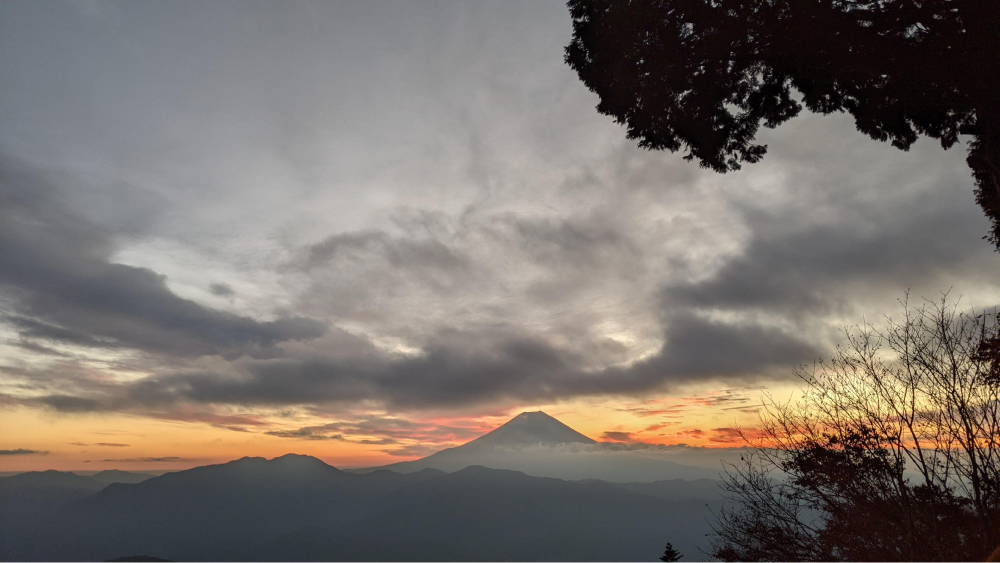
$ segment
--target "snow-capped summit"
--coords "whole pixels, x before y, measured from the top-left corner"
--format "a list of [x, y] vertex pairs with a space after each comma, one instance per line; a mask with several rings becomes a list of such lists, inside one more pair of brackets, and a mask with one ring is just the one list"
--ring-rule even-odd
[[497, 447], [498, 446], [516, 446], [553, 445], [577, 443], [594, 444], [596, 441], [578, 432], [542, 411], [523, 412], [496, 429], [470, 442], [466, 445]]

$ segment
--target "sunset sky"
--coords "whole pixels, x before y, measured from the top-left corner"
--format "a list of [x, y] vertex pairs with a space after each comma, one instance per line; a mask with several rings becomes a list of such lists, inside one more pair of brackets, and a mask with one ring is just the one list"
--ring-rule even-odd
[[595, 440], [722, 447], [739, 445], [730, 427], [754, 425], [762, 391], [781, 399], [796, 392], [792, 368], [830, 355], [846, 326], [899, 314], [906, 290], [914, 302], [948, 293], [965, 308], [1000, 304], [1000, 261], [982, 237], [989, 225], [975, 201], [964, 151], [923, 139], [905, 153], [861, 135], [850, 117], [805, 115], [760, 136], [770, 149], [762, 162], [722, 176], [672, 154], [639, 150], [621, 127], [594, 109], [598, 100], [562, 61], [572, 23], [562, 2], [110, 2], [70, 0], [0, 2], [0, 320], [0, 472], [45, 469], [177, 469], [251, 455], [312, 454], [340, 467], [377, 465], [415, 458], [470, 440], [525, 410], [543, 410]]

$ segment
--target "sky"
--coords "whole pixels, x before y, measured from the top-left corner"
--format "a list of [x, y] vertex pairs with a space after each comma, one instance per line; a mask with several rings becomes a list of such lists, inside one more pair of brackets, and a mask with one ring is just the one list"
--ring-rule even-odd
[[947, 150], [924, 138], [906, 153], [861, 135], [848, 115], [804, 115], [757, 137], [770, 147], [763, 161], [722, 176], [672, 154], [638, 149], [619, 125], [594, 110], [598, 100], [562, 61], [572, 24], [562, 2], [122, 2], [42, 0], [0, 2], [0, 251], [0, 472], [40, 469], [176, 469], [252, 455], [311, 454], [342, 468], [410, 460], [474, 438], [524, 410], [543, 410], [596, 440], [718, 447], [739, 445], [731, 428], [754, 426], [763, 392], [780, 399], [796, 393], [794, 368], [831, 355], [847, 327], [902, 314], [901, 300], [949, 299], [968, 309], [1000, 305], [1000, 258], [982, 238], [989, 225], [975, 201], [963, 147]]

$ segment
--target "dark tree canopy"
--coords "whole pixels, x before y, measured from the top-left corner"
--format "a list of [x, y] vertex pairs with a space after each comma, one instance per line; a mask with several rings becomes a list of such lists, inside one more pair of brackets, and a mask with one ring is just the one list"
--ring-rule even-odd
[[957, 144], [960, 134], [970, 135], [968, 161], [977, 185], [975, 197], [993, 223], [987, 238], [1000, 249], [1000, 1], [983, 0], [569, 0], [575, 35], [566, 49], [566, 61], [589, 88], [601, 97], [597, 109], [627, 127], [628, 138], [638, 140], [641, 148], [688, 152], [684, 157], [721, 173], [739, 169], [742, 162], [759, 162], [768, 147], [753, 142], [760, 125], [772, 128], [801, 112], [794, 89], [808, 110], [825, 114], [844, 110], [854, 116], [859, 131], [906, 151], [921, 134], [939, 140], [945, 149]]

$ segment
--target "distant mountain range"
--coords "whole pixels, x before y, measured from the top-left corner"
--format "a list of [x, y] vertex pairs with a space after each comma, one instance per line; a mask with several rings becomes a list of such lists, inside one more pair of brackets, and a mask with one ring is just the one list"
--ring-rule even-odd
[[114, 470], [100, 472], [90, 476], [83, 476], [72, 473], [49, 470], [50, 471], [30, 472], [0, 478], [0, 558], [9, 559], [8, 548], [29, 535], [47, 518], [74, 501], [90, 496], [114, 482], [138, 483], [153, 476]]
[[0, 478], [0, 491], [7, 489], [27, 490], [52, 487], [60, 487], [70, 489], [99, 490], [112, 483], [137, 483], [153, 477], [153, 474], [140, 473], [117, 470], [105, 470], [86, 476], [70, 472], [47, 470], [48, 471], [27, 472], [18, 474], [8, 477]]
[[[451, 472], [410, 466], [406, 472], [381, 469], [361, 473], [342, 471], [312, 457], [289, 454], [275, 459], [249, 458], [151, 477], [119, 472], [87, 477], [55, 471], [28, 473], [0, 479], [0, 560], [104, 560], [140, 555], [176, 560], [351, 560], [366, 561], [393, 560], [630, 561], [655, 560], [668, 541], [685, 554], [685, 561], [701, 559], [712, 510], [721, 507], [716, 480], [614, 483], [593, 479], [574, 481], [530, 476], [520, 472], [472, 465]], [[463, 454], [593, 446], [595, 442], [542, 413], [525, 413], [492, 432], [456, 449]], [[101, 479], [116, 481], [104, 486]]]

